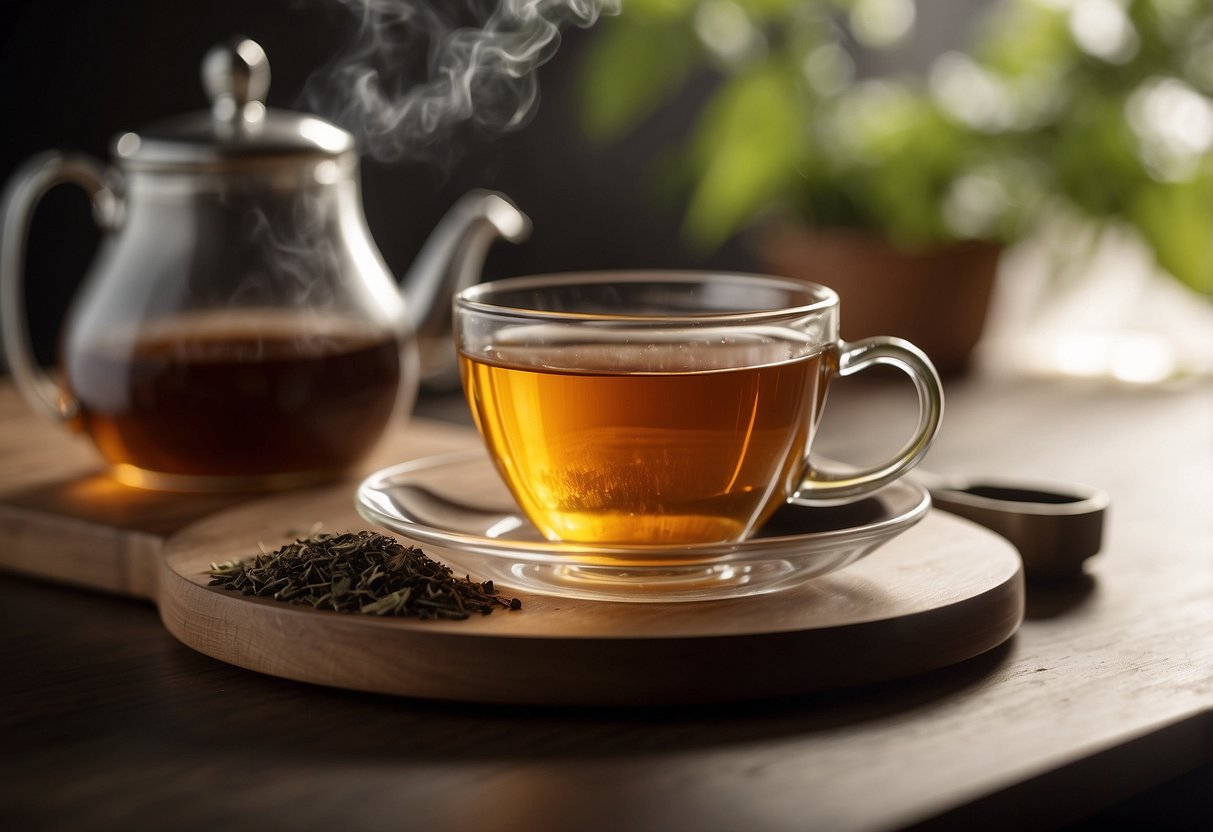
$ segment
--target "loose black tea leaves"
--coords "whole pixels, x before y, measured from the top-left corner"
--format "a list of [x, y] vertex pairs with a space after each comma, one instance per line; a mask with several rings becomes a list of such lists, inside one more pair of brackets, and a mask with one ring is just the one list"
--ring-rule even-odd
[[211, 565], [211, 585], [256, 596], [341, 612], [380, 615], [412, 616], [424, 619], [465, 619], [474, 613], [488, 614], [498, 607], [518, 611], [522, 606], [518, 598], [503, 599], [490, 581], [480, 582], [456, 577], [448, 567], [428, 557], [421, 549], [404, 545], [388, 536], [368, 531], [339, 534], [318, 534], [286, 545], [277, 550], [256, 556], [252, 561], [231, 561]]

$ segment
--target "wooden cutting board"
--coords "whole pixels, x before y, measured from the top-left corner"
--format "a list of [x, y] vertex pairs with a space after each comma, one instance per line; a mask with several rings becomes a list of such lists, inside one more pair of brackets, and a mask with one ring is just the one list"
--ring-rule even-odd
[[[461, 621], [420, 621], [323, 612], [207, 587], [210, 563], [257, 554], [259, 544], [273, 548], [319, 523], [332, 533], [367, 528], [354, 510], [352, 496], [358, 476], [330, 486], [270, 495], [191, 496], [148, 492], [123, 487], [103, 475], [90, 448], [26, 413], [7, 388], [0, 388], [0, 453], [5, 478], [0, 488], [0, 568], [44, 579], [144, 598], [156, 604], [167, 629], [187, 645], [225, 662], [291, 679], [379, 693], [480, 702], [591, 705], [633, 705], [719, 701], [794, 694], [879, 681], [937, 668], [976, 656], [1009, 639], [1022, 621], [1024, 594], [1020, 557], [1002, 538], [959, 518], [933, 510], [921, 523], [845, 570], [772, 595], [723, 601], [658, 604], [617, 604], [556, 598], [516, 592], [524, 608]], [[387, 440], [360, 473], [413, 457], [469, 447], [478, 441], [470, 429], [416, 419]]]

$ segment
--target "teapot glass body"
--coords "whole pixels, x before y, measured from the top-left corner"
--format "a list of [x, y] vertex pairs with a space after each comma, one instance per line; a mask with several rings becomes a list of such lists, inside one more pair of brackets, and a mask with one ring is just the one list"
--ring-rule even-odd
[[331, 477], [353, 465], [371, 449], [397, 411], [409, 409], [417, 388], [417, 359], [403, 298], [365, 228], [353, 154], [307, 164], [227, 171], [125, 170], [121, 176], [85, 159], [48, 155], [33, 162], [24, 179], [32, 186], [70, 179], [86, 186], [107, 235], [64, 327], [61, 383], [51, 391], [37, 373], [21, 373], [22, 355], [10, 356], [19, 382], [25, 374], [27, 396], [89, 435], [121, 481], [142, 486], [194, 490], [273, 487]]
[[138, 485], [186, 489], [261, 487], [327, 478], [349, 467], [369, 452], [399, 407], [407, 408], [416, 389], [415, 360], [400, 294], [364, 228], [356, 180], [325, 159], [308, 170], [274, 174], [201, 174], [134, 172], [127, 179], [114, 230], [108, 237], [66, 324], [63, 348], [64, 387], [74, 406], [73, 423], [89, 435], [120, 479]]

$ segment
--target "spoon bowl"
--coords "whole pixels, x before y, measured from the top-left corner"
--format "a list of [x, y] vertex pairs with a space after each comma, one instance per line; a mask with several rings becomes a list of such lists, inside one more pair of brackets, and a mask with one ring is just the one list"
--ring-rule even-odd
[[936, 507], [978, 523], [1008, 539], [1021, 553], [1027, 578], [1049, 580], [1066, 579], [1083, 573], [1083, 563], [1101, 549], [1105, 516], [1110, 503], [1110, 496], [1102, 490], [1078, 484], [987, 477], [941, 476], [917, 468], [912, 476], [928, 490]]

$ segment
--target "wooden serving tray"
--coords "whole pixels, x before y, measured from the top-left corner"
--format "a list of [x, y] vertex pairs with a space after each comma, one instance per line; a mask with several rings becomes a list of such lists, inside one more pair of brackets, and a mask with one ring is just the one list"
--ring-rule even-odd
[[1021, 622], [1023, 598], [1019, 555], [1000, 538], [964, 520], [936, 512], [864, 560], [836, 573], [772, 595], [721, 601], [639, 604], [585, 601], [519, 593], [523, 608], [460, 621], [422, 621], [316, 611], [267, 599], [256, 599], [207, 586], [211, 562], [255, 555], [259, 542], [272, 549], [291, 539], [283, 530], [316, 521], [334, 533], [363, 527], [348, 490], [339, 488], [305, 497], [283, 496], [227, 511], [194, 525], [169, 541], [154, 593], [165, 625], [180, 641], [223, 661], [286, 678], [380, 693], [485, 702], [597, 705], [625, 705], [717, 701], [793, 694], [882, 680], [935, 668], [978, 655], [1008, 638]]
[[[99, 473], [91, 450], [15, 409], [11, 394], [0, 390], [0, 457], [6, 464], [6, 481], [0, 495], [0, 568], [92, 589], [129, 594], [155, 603], [167, 628], [182, 642], [222, 661], [285, 678], [370, 692], [477, 702], [588, 705], [636, 705], [719, 701], [795, 694], [880, 681], [937, 668], [976, 656], [1009, 639], [1022, 621], [1024, 596], [1020, 556], [1005, 540], [965, 520], [933, 510], [921, 523], [847, 569], [772, 595], [708, 602], [625, 604], [564, 599], [516, 592], [524, 608], [461, 621], [426, 621], [324, 612], [208, 587], [210, 564], [274, 548], [318, 524], [331, 533], [367, 528], [352, 506], [356, 479], [321, 488], [264, 496], [230, 495], [203, 497], [146, 492], [123, 487]], [[413, 457], [472, 446], [477, 440], [471, 430], [417, 419], [382, 447], [365, 471]], [[13, 424], [29, 428], [18, 441]]]

